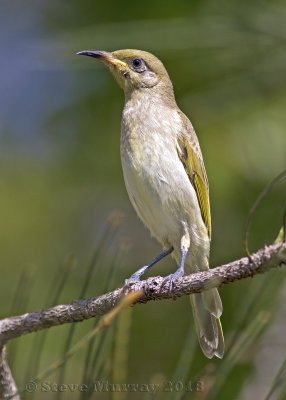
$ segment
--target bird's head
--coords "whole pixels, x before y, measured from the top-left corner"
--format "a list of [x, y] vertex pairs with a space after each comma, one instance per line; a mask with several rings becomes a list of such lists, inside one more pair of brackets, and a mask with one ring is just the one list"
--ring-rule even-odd
[[94, 50], [82, 51], [76, 54], [90, 56], [98, 59], [104, 62], [110, 69], [119, 84], [127, 94], [138, 89], [146, 89], [155, 88], [167, 94], [173, 94], [173, 89], [171, 81], [167, 72], [162, 62], [152, 54], [145, 51], [137, 50], [127, 49], [125, 50], [118, 50], [113, 52], [109, 52]]

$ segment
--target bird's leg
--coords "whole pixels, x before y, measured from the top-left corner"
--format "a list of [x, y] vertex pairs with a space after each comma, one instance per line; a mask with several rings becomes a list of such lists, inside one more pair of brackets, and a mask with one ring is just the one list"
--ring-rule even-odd
[[141, 268], [133, 274], [132, 273], [131, 277], [125, 280], [125, 286], [126, 286], [132, 283], [140, 281], [140, 277], [150, 268], [155, 264], [168, 255], [173, 251], [173, 247], [168, 248], [170, 249], [166, 249], [156, 257], [153, 259], [146, 265]]
[[169, 275], [164, 278], [162, 285], [163, 286], [166, 281], [170, 279], [169, 290], [172, 291], [174, 283], [175, 280], [184, 275], [184, 269], [185, 261], [188, 251], [190, 245], [190, 241], [189, 234], [185, 233], [181, 240], [181, 259], [179, 268], [175, 271], [175, 273]]
[[163, 286], [166, 281], [170, 279], [169, 289], [172, 291], [174, 283], [175, 280], [184, 275], [184, 269], [185, 259], [188, 251], [189, 250], [184, 247], [182, 247], [181, 250], [181, 260], [179, 268], [175, 271], [175, 273], [169, 275], [164, 278], [162, 285]]

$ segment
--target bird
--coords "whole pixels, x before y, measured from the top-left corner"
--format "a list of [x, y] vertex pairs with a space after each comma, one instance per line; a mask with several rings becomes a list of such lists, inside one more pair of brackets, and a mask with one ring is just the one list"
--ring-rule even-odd
[[[176, 279], [188, 273], [208, 270], [209, 266], [209, 259], [211, 235], [211, 221], [208, 180], [198, 139], [190, 121], [177, 105], [171, 80], [167, 71], [162, 62], [154, 55], [146, 51], [131, 49], [125, 49], [111, 52], [99, 50], [84, 50], [76, 54], [93, 57], [101, 61], [108, 67], [125, 94], [125, 103], [122, 115], [120, 145], [121, 160], [125, 185], [131, 202], [138, 216], [162, 246], [163, 250], [160, 254], [125, 280], [126, 285], [140, 281], [140, 277], [151, 267], [169, 254], [175, 259], [179, 269], [164, 278], [164, 282], [168, 280], [170, 291], [174, 286]], [[190, 295], [196, 331], [202, 351], [207, 358], [217, 357], [222, 359], [224, 352], [224, 338], [220, 317], [222, 313], [222, 304], [217, 288]]]

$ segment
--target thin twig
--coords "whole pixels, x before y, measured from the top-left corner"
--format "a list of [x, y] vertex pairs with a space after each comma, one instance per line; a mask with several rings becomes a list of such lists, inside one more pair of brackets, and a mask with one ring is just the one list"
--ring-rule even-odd
[[[276, 185], [286, 178], [286, 170], [284, 170], [269, 183], [260, 194], [256, 200], [249, 213], [244, 231], [243, 238], [243, 242], [244, 248], [246, 255], [250, 258], [251, 256], [249, 252], [248, 245], [248, 235], [250, 227], [251, 224], [254, 216], [258, 208], [262, 202], [268, 195]], [[285, 208], [283, 221], [284, 223], [284, 242], [285, 240], [285, 232], [286, 210]]]

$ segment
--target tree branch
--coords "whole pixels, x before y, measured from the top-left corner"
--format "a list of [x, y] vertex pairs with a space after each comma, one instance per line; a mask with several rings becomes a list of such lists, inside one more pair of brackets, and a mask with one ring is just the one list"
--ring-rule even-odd
[[16, 394], [17, 392], [17, 388], [6, 359], [6, 348], [7, 347], [4, 346], [0, 347], [0, 399], [3, 399], [8, 398], [12, 395], [14, 400], [20, 400], [20, 397]]
[[106, 294], [93, 298], [75, 301], [71, 303], [57, 306], [42, 310], [4, 319], [0, 321], [0, 345], [4, 345], [9, 340], [25, 334], [67, 323], [82, 321], [97, 316], [104, 315], [114, 307], [118, 302], [123, 294], [132, 291], [142, 289], [143, 295], [137, 302], [145, 303], [151, 300], [159, 300], [179, 297], [221, 286], [237, 280], [244, 279], [280, 266], [286, 263], [286, 243], [276, 243], [252, 254], [251, 258], [245, 257], [227, 264], [205, 271], [192, 274], [178, 279], [175, 284], [172, 292], [170, 294], [168, 282], [163, 284], [163, 277], [158, 277], [150, 278], [140, 283], [136, 283], [126, 289], [120, 288]]

